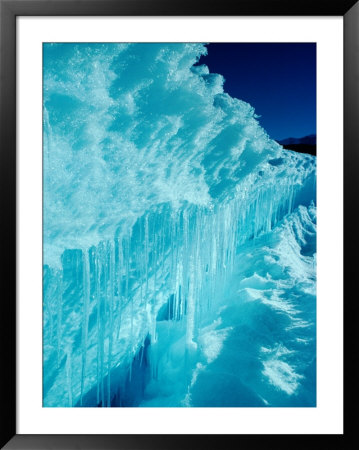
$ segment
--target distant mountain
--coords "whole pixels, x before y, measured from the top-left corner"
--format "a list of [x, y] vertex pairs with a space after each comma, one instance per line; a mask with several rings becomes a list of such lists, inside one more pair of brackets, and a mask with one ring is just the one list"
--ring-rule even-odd
[[312, 134], [312, 135], [305, 136], [300, 138], [294, 138], [292, 137], [276, 141], [280, 144], [286, 149], [292, 150], [301, 153], [307, 153], [312, 155], [316, 155], [316, 135]]
[[316, 135], [314, 134], [312, 134], [307, 136], [299, 138], [294, 138], [292, 137], [288, 138], [278, 141], [281, 145], [285, 146], [286, 145], [299, 144], [312, 145], [316, 145]]

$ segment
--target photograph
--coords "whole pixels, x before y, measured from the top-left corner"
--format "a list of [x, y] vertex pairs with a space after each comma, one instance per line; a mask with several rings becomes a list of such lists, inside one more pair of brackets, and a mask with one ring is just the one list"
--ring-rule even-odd
[[152, 42], [43, 42], [42, 47], [42, 185], [43, 189], [42, 268], [42, 406], [51, 408], [76, 407], [199, 408], [288, 408], [317, 406], [317, 160], [317, 46], [315, 42]]

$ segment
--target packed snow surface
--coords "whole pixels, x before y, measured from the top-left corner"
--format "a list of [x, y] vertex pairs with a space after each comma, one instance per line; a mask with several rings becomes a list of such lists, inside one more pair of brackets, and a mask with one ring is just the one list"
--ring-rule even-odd
[[44, 44], [44, 153], [43, 386], [43, 406], [139, 406], [143, 407], [240, 406], [316, 406], [316, 157], [285, 150], [264, 132], [251, 106], [224, 93], [222, 75], [211, 74], [206, 66], [195, 64], [208, 49], [203, 44]]

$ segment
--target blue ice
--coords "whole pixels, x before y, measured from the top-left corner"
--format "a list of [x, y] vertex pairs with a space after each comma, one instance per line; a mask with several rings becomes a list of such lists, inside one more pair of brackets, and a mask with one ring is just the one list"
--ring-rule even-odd
[[241, 407], [316, 406], [316, 157], [284, 150], [261, 128], [252, 106], [224, 92], [223, 77], [195, 64], [208, 49], [203, 44], [44, 44], [44, 157], [43, 380], [43, 405], [54, 407], [96, 406], [107, 407], [157, 407], [236, 406]]

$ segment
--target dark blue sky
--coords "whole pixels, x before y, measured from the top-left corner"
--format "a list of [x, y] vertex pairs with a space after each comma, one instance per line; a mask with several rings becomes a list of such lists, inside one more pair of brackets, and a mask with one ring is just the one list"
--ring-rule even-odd
[[289, 137], [300, 137], [316, 133], [316, 43], [219, 43], [208, 45], [208, 55], [201, 58], [199, 63], [208, 65], [210, 72], [222, 74], [226, 80], [224, 86], [226, 92], [249, 103], [255, 108], [256, 114], [260, 115], [259, 121], [263, 127], [273, 139], [281, 139]]

